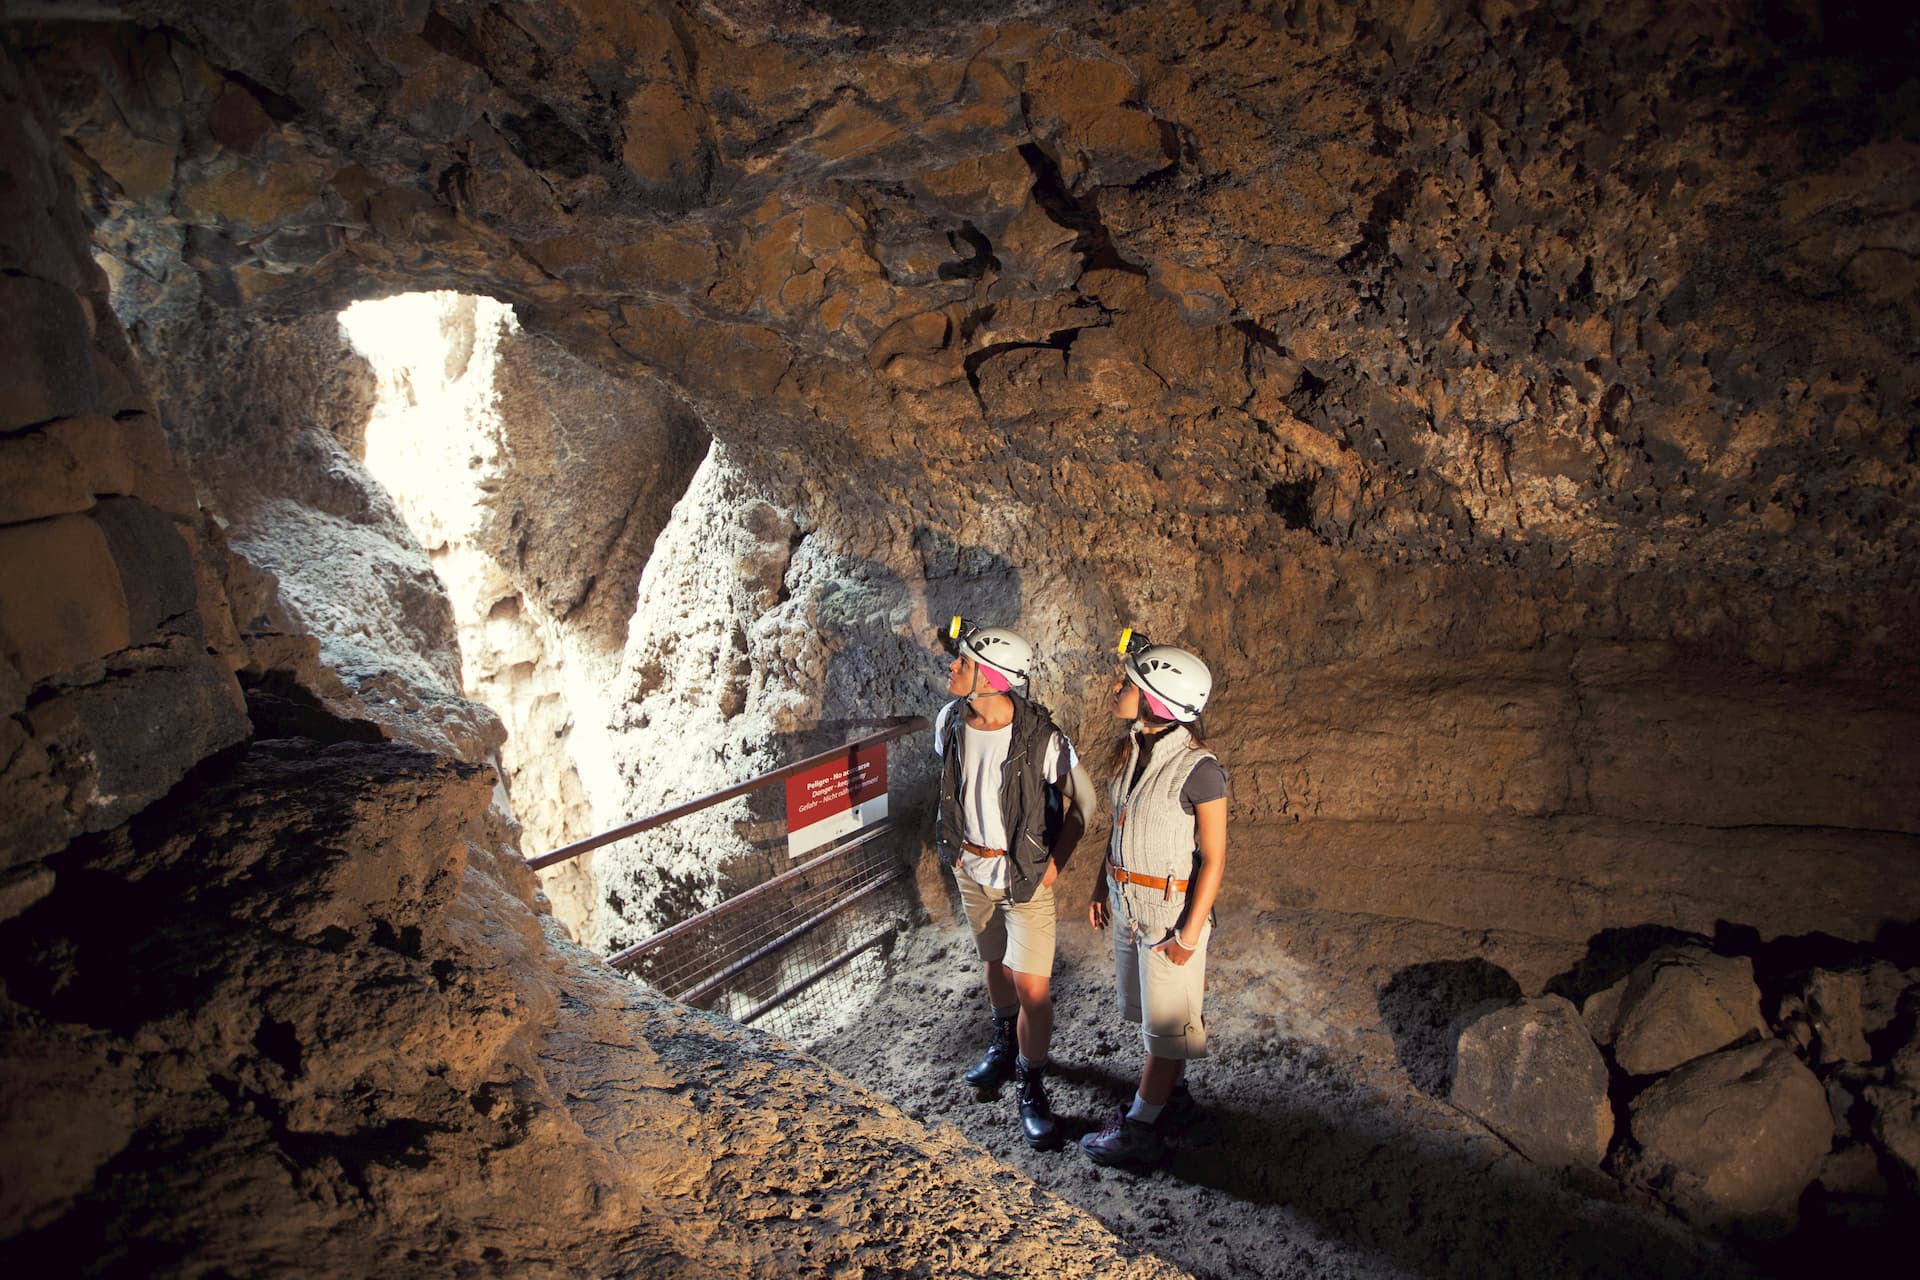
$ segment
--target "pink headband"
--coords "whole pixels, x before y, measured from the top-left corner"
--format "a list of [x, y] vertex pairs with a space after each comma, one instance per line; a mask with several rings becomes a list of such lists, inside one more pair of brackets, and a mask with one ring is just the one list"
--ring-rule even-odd
[[1178, 719], [1167, 706], [1151, 693], [1142, 687], [1140, 692], [1151, 712], [1160, 719], [1172, 721]]
[[1009, 692], [1011, 688], [1010, 681], [999, 672], [979, 663], [976, 658], [977, 670], [989, 687], [996, 692], [1003, 693]]

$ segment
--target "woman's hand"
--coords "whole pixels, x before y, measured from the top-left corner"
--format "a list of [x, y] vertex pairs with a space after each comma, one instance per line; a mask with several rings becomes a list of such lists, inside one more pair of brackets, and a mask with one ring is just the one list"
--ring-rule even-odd
[[1109, 922], [1109, 905], [1104, 895], [1097, 894], [1090, 901], [1088, 905], [1088, 916], [1089, 922], [1093, 929], [1097, 931], [1105, 930]]
[[1151, 950], [1162, 952], [1174, 965], [1184, 965], [1197, 953], [1197, 949], [1189, 949], [1181, 942], [1178, 930], [1171, 930], [1167, 938], [1154, 945]]

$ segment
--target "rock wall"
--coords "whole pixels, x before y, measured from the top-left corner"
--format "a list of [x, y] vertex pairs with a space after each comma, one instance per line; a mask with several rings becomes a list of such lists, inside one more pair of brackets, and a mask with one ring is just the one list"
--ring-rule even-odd
[[[1210, 733], [1235, 773], [1232, 886], [1244, 933], [1380, 991], [1410, 958], [1488, 958], [1532, 993], [1608, 931], [1648, 925], [1869, 938], [1912, 920], [1920, 892], [1920, 808], [1906, 785], [1916, 735], [1915, 438], [1915, 21], [1849, 6], [1590, 4], [1018, 4], [949, 17], [882, 5], [486, 3], [303, 5], [135, 0], [84, 22], [9, 22], [8, 118], [4, 298], [21, 368], [4, 425], [10, 488], [3, 597], [13, 899], [67, 912], [51, 862], [75, 835], [112, 830], [245, 732], [233, 670], [304, 689], [272, 713], [306, 724], [357, 715], [452, 758], [484, 759], [499, 728], [457, 697], [450, 613], [397, 533], [361, 573], [326, 575], [368, 529], [397, 527], [359, 479], [336, 424], [262, 411], [331, 385], [347, 404], [359, 375], [335, 357], [262, 384], [178, 435], [213, 473], [230, 430], [251, 441], [227, 465], [304, 450], [344, 478], [305, 514], [302, 570], [274, 586], [218, 548], [164, 450], [125, 341], [202, 368], [153, 371], [156, 388], [233, 363], [358, 298], [444, 286], [509, 301], [528, 334], [613, 377], [664, 383], [719, 446], [640, 589], [677, 627], [630, 637], [612, 684], [614, 773], [635, 791], [735, 777], [815, 721], [930, 709], [934, 627], [954, 610], [1021, 627], [1048, 656], [1039, 691], [1095, 750], [1112, 633], [1127, 623], [1205, 653], [1220, 677]], [[713, 864], [654, 860], [608, 865], [602, 938], [644, 929], [663, 895], [694, 904], [724, 889]], [[369, 588], [413, 619], [330, 686], [301, 620], [347, 654]], [[1287, 1025], [1344, 1025], [1319, 1008], [1285, 1011]], [[909, 805], [925, 804], [925, 767], [901, 777]]]
[[[319, 636], [323, 670], [309, 663], [301, 678], [317, 694], [337, 676], [351, 692], [347, 713], [372, 716], [406, 739], [477, 763], [497, 758], [528, 851], [552, 849], [629, 815], [601, 736], [608, 683], [633, 610], [634, 584], [705, 440], [654, 384], [613, 380], [513, 326], [511, 312], [466, 294], [409, 294], [395, 328], [348, 320], [351, 340], [332, 316], [260, 323], [225, 316], [203, 304], [191, 323], [147, 326], [140, 353], [160, 384], [169, 436], [190, 455], [204, 504], [219, 515], [228, 548], [275, 586], [273, 605], [258, 625]], [[584, 937], [597, 905], [587, 860], [542, 875], [567, 927]]]
[[[473, 537], [475, 571], [468, 590], [453, 589], [465, 605], [461, 640], [471, 693], [507, 716], [509, 735], [503, 753], [508, 785], [529, 856], [589, 835], [635, 815], [634, 798], [619, 778], [604, 727], [610, 709], [608, 692], [635, 613], [636, 583], [709, 442], [705, 433], [668, 391], [651, 379], [612, 378], [546, 338], [515, 331], [502, 336], [494, 382], [500, 438], [495, 467], [475, 479], [483, 521]], [[592, 937], [602, 901], [589, 856], [540, 872], [544, 888], [576, 938]]]
[[[276, 499], [325, 532], [277, 584], [233, 553], [170, 451], [92, 263], [34, 83], [12, 56], [0, 61], [0, 143], [9, 208], [0, 296], [28, 306], [7, 357], [4, 487], [8, 867], [0, 953], [0, 1257], [105, 1275], [232, 1274], [795, 1275], [904, 1268], [967, 1276], [1066, 1265], [1069, 1275], [1177, 1276], [1175, 1268], [1133, 1255], [1097, 1224], [948, 1132], [935, 1133], [779, 1041], [672, 1005], [614, 977], [543, 918], [487, 766], [466, 758], [497, 743], [497, 720], [452, 696], [451, 614], [405, 530], [329, 428], [365, 373], [312, 326], [208, 333], [208, 349], [234, 379], [231, 420], [202, 385], [171, 421], [231, 506], [238, 538], [284, 530], [288, 511], [266, 512], [274, 478], [302, 472], [306, 502]], [[353, 632], [359, 606], [408, 625]]]
[[219, 531], [203, 515], [169, 444], [97, 272], [37, 87], [9, 62], [0, 69], [0, 149], [8, 158], [8, 179], [0, 191], [0, 305], [11, 350], [0, 405], [0, 741], [0, 901], [9, 917], [54, 890], [56, 877], [46, 860], [77, 836], [123, 822], [164, 794], [199, 761], [244, 739], [248, 727], [234, 671], [245, 658], [223, 591]]
[[[731, 451], [750, 488], [885, 601], [848, 646], [812, 626], [835, 580], [742, 608], [727, 632], [779, 618], [822, 647], [793, 668], [750, 666], [769, 703], [923, 711], [926, 624], [960, 600], [1025, 628], [1053, 659], [1048, 695], [1084, 738], [1100, 737], [1105, 638], [1127, 622], [1200, 648], [1222, 675], [1214, 733], [1239, 770], [1244, 884], [1254, 900], [1538, 934], [1568, 944], [1611, 924], [1727, 918], [1783, 931], [1872, 929], [1884, 869], [1911, 866], [1915, 815], [1869, 761], [1904, 759], [1914, 703], [1912, 349], [1915, 169], [1901, 58], [1915, 33], [1843, 5], [1800, 16], [1769, 7], [1305, 5], [1266, 14], [1166, 2], [1123, 9], [1069, 3], [934, 22], [879, 9], [436, 5], [427, 12], [142, 5], [143, 29], [34, 27], [29, 38], [74, 142], [100, 244], [136, 330], [206, 301], [248, 312], [305, 313], [373, 292], [454, 282], [513, 302], [525, 326], [612, 372], [663, 378]], [[703, 675], [611, 726], [706, 716], [717, 692]], [[1811, 853], [1827, 868], [1819, 902], [1769, 888], [1768, 876]], [[714, 742], [718, 761], [761, 749], [769, 723], [750, 716]], [[812, 685], [831, 651], [862, 687]]]
[[[486, 761], [502, 740], [498, 717], [463, 698], [455, 618], [432, 566], [395, 506], [351, 450], [374, 403], [373, 375], [344, 342], [332, 316], [267, 326], [209, 313], [163, 336], [151, 334], [146, 366], [154, 370], [169, 435], [189, 458], [205, 508], [218, 513], [229, 549], [266, 587], [245, 624], [250, 645], [273, 641], [256, 666], [294, 671], [302, 688], [346, 716], [373, 719], [395, 737], [475, 763]], [[302, 662], [291, 654], [302, 636], [319, 638], [317, 654]]]
[[[816, 671], [859, 670], [858, 704], [873, 713], [928, 709], [932, 627], [957, 607], [1021, 626], [1049, 656], [1041, 691], [1088, 742], [1103, 737], [1104, 646], [1123, 623], [1187, 639], [1223, 677], [1211, 730], [1236, 772], [1235, 887], [1253, 909], [1412, 919], [1453, 931], [1451, 947], [1497, 932], [1531, 987], [1575, 959], [1596, 932], [1645, 922], [1871, 936], [1914, 898], [1915, 812], [1895, 778], [1912, 756], [1914, 589], [1901, 564], [1914, 530], [1906, 294], [1846, 283], [1865, 242], [1911, 244], [1915, 208], [1897, 110], [1860, 94], [1891, 72], [1847, 13], [1814, 30], [1735, 10], [1715, 20], [1642, 11], [1303, 9], [1276, 20], [1165, 5], [1026, 28], [863, 33], [910, 44], [930, 62], [847, 56], [864, 96], [815, 108], [808, 133], [755, 133], [753, 105], [771, 91], [744, 20], [702, 60], [692, 100], [727, 103], [707, 205], [681, 217], [709, 225], [769, 171], [797, 178], [730, 234], [688, 295], [625, 308], [612, 342], [683, 386], [772, 499], [859, 583], [857, 643], [834, 636], [842, 573], [810, 584], [796, 555], [776, 611], [812, 644], [795, 669], [768, 668], [825, 711], [847, 703]], [[697, 684], [640, 715], [655, 724], [711, 696]], [[809, 67], [813, 46], [790, 40], [780, 65]], [[1907, 280], [1906, 250], [1876, 259]]]
[[[444, 587], [457, 624], [461, 690], [500, 714], [506, 734], [500, 752], [504, 781], [530, 857], [596, 832], [631, 815], [630, 798], [615, 776], [603, 729], [608, 710], [606, 690], [634, 612], [635, 582], [706, 444], [705, 435], [655, 382], [612, 379], [547, 340], [523, 334], [507, 308], [469, 295], [430, 292], [350, 308], [342, 319], [356, 348], [381, 369], [381, 388], [358, 453], [398, 506]], [[577, 938], [591, 934], [598, 905], [590, 855], [539, 873], [558, 915]], [[302, 487], [294, 482], [282, 490], [295, 501]]]

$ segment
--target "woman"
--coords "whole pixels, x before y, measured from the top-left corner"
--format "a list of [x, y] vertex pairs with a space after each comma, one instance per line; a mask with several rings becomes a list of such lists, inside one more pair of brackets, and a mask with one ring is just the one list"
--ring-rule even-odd
[[1134, 640], [1130, 629], [1121, 640], [1124, 669], [1113, 690], [1113, 716], [1131, 726], [1112, 757], [1113, 830], [1104, 875], [1095, 885], [1087, 916], [1096, 931], [1112, 925], [1119, 1005], [1124, 1018], [1141, 1024], [1147, 1054], [1135, 1097], [1098, 1131], [1082, 1137], [1082, 1147], [1094, 1161], [1112, 1166], [1157, 1162], [1166, 1151], [1156, 1125], [1180, 1082], [1187, 1061], [1207, 1053], [1202, 1008], [1206, 951], [1212, 928], [1212, 911], [1224, 874], [1228, 777], [1201, 737], [1200, 715], [1211, 692], [1212, 676], [1200, 658], [1182, 649]]

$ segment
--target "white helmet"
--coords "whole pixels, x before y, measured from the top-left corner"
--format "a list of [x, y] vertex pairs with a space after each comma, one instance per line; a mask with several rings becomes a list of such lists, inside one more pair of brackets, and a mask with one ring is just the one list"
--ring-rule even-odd
[[1150, 645], [1142, 649], [1127, 652], [1124, 667], [1126, 678], [1141, 689], [1155, 714], [1165, 713], [1178, 722], [1189, 723], [1200, 717], [1210, 696], [1212, 679], [1209, 669], [1197, 655], [1174, 646]]
[[959, 652], [973, 659], [984, 670], [996, 675], [1010, 687], [1016, 686], [1024, 690], [1028, 685], [1035, 654], [1031, 645], [1011, 630], [997, 627], [979, 628], [965, 624], [958, 616], [954, 620], [954, 634]]

